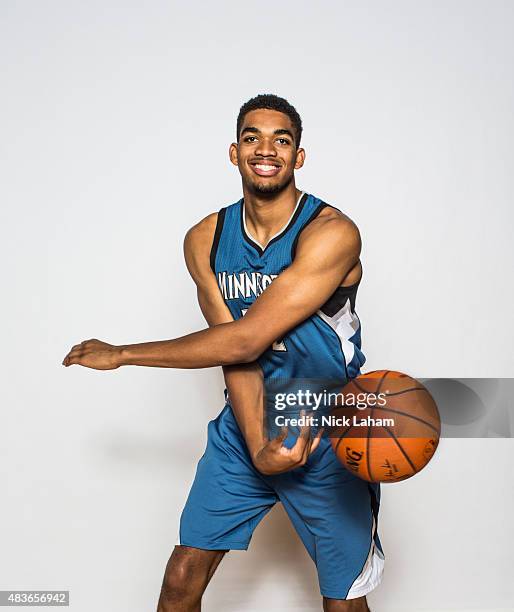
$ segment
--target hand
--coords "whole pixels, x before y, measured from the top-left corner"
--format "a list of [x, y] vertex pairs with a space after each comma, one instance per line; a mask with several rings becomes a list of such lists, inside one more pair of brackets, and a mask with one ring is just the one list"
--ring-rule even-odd
[[281, 433], [276, 437], [267, 442], [253, 457], [253, 462], [258, 471], [266, 475], [273, 475], [289, 471], [305, 464], [309, 456], [315, 451], [319, 444], [323, 431], [322, 427], [313, 439], [310, 437], [310, 426], [306, 425], [301, 428], [300, 433], [293, 447], [289, 448], [282, 445], [287, 436], [288, 432], [287, 427], [282, 427]]
[[73, 346], [62, 362], [65, 367], [75, 364], [94, 369], [105, 370], [116, 369], [121, 365], [120, 358], [120, 347], [116, 346], [95, 339], [91, 339]]

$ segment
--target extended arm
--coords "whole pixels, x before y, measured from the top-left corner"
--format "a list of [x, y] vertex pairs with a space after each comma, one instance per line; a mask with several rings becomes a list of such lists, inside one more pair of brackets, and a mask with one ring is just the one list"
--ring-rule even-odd
[[[286, 429], [275, 439], [268, 441], [263, 428], [264, 408], [264, 388], [261, 368], [256, 362], [223, 367], [224, 376], [233, 412], [256, 468], [264, 474], [275, 474], [284, 472], [302, 465], [318, 446], [322, 431], [312, 440], [309, 427], [304, 427], [294, 446], [290, 448], [281, 445], [287, 434]], [[233, 317], [221, 296], [215, 277], [210, 267], [209, 257], [215, 222], [212, 215], [188, 232], [184, 245], [184, 250], [187, 267], [197, 287], [198, 301], [207, 323], [212, 326], [232, 321]]]
[[183, 368], [200, 368], [253, 362], [277, 339], [318, 310], [352, 269], [359, 265], [360, 237], [357, 228], [348, 218], [340, 216], [326, 216], [315, 220], [301, 233], [294, 262], [276, 278], [257, 299], [241, 319], [223, 323], [210, 328], [175, 339], [113, 347], [104, 343], [76, 345], [64, 359], [64, 365], [78, 364], [99, 369], [110, 369], [125, 365]]

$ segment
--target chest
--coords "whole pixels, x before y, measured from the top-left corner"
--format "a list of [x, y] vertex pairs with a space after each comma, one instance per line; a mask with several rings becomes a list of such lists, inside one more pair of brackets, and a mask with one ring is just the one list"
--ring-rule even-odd
[[270, 249], [261, 254], [256, 253], [250, 245], [240, 244], [238, 249], [232, 242], [229, 249], [224, 249], [221, 243], [216, 264], [215, 273], [219, 288], [223, 298], [232, 311], [239, 311], [248, 308], [277, 277], [290, 265], [292, 260], [286, 249], [280, 247], [278, 243], [274, 244]]

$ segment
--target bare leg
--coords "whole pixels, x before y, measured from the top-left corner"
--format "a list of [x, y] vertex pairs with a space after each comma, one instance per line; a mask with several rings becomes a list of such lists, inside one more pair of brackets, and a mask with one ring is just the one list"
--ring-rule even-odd
[[326, 598], [325, 596], [323, 599], [323, 608], [324, 612], [371, 612], [367, 604], [366, 597], [362, 596], [357, 598], [346, 600]]
[[201, 612], [201, 598], [211, 578], [224, 555], [228, 551], [222, 550], [208, 550], [178, 545], [176, 545], [166, 566], [157, 609], [157, 612]]

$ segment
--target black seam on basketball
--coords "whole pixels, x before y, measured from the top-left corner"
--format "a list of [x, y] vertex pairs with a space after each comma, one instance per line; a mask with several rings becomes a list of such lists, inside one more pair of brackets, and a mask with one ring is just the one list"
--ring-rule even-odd
[[[351, 382], [361, 391], [365, 393], [375, 393], [378, 391], [370, 391], [371, 390], [365, 388], [357, 382], [357, 379], [353, 379]], [[378, 383], [377, 390], [378, 390], [379, 387], [383, 378], [385, 378], [389, 372], [390, 371], [386, 371], [381, 380], [380, 379]], [[367, 373], [361, 376], [365, 377], [368, 376], [378, 371], [372, 371]]]
[[[371, 430], [371, 425], [368, 425], [368, 434], [366, 442], [366, 458], [368, 474], [369, 478], [372, 479], [370, 462], [369, 453], [369, 449]], [[370, 417], [372, 417], [373, 409], [371, 409]]]
[[337, 443], [336, 442], [335, 450], [334, 448], [336, 455], [339, 447], [339, 446], [343, 439], [343, 437], [340, 437]]
[[390, 371], [386, 370], [379, 382], [375, 393], [378, 395], [380, 391], [382, 385], [385, 379], [390, 372]]
[[415, 475], [418, 471], [405, 451], [399, 442], [395, 435], [388, 427], [384, 426], [381, 427], [386, 430], [393, 439], [403, 455], [411, 467]]
[[[416, 391], [416, 390], [428, 392], [428, 390], [424, 387], [414, 387], [392, 393], [382, 392], [386, 397], [390, 397], [400, 395], [409, 392]], [[366, 393], [371, 393], [371, 392], [358, 383], [356, 378], [351, 381], [356, 387], [360, 391]], [[367, 376], [369, 373], [367, 374], [363, 376]]]
[[339, 438], [339, 440], [336, 444], [335, 450], [336, 454], [339, 446], [339, 445], [341, 442], [346, 436], [349, 430], [350, 430], [355, 426], [351, 424]]
[[413, 388], [406, 389], [404, 390], [391, 393], [384, 392], [385, 397], [390, 397], [400, 395], [408, 392], [417, 391], [422, 391], [429, 392], [427, 391], [429, 390], [424, 387], [411, 387]]
[[[371, 425], [369, 425], [368, 428], [368, 433], [366, 445], [367, 465], [368, 471], [368, 475], [370, 479], [370, 480], [374, 480], [372, 475], [370, 462], [369, 451], [371, 432]], [[374, 418], [373, 417], [373, 413], [374, 407], [370, 407], [370, 419]], [[387, 373], [387, 371], [384, 376], [384, 378]]]
[[426, 425], [433, 430], [440, 436], [440, 430], [427, 421], [421, 418], [416, 416], [399, 410], [394, 408], [387, 408], [382, 406], [377, 408], [380, 410], [385, 411], [404, 416], [411, 418], [422, 423]]
[[368, 475], [371, 481], [374, 481], [374, 478], [373, 478], [371, 469], [369, 448], [370, 442], [371, 426], [368, 426], [368, 434], [367, 438], [366, 447], [367, 463]]
[[356, 379], [354, 379], [351, 381], [358, 389], [359, 390], [366, 393], [370, 393], [370, 391], [361, 386], [359, 383], [357, 383]]

